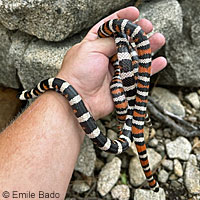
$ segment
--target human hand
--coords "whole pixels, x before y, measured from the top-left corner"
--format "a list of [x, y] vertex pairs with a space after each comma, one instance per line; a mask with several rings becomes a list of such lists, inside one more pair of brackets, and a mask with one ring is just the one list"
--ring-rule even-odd
[[[112, 77], [113, 72], [113, 68], [109, 62], [109, 57], [116, 53], [116, 49], [114, 41], [112, 38], [98, 38], [97, 33], [99, 26], [105, 22], [111, 19], [118, 18], [124, 18], [133, 21], [137, 19], [139, 15], [139, 11], [134, 7], [129, 7], [118, 11], [102, 20], [98, 23], [92, 28], [81, 42], [73, 46], [67, 53], [64, 58], [61, 69], [57, 76], [59, 78], [61, 78], [69, 82], [76, 90], [81, 96], [86, 106], [95, 119], [102, 117], [110, 113], [114, 108], [112, 97], [110, 93], [110, 88], [109, 88]], [[157, 50], [163, 46], [165, 42], [165, 39], [163, 35], [159, 33], [155, 33], [149, 38], [152, 51], [153, 52]], [[152, 61], [152, 75], [164, 68], [167, 64], [166, 59], [162, 57], [158, 57]], [[153, 28], [151, 22], [145, 19], [141, 19], [136, 23], [147, 33], [151, 32]]]

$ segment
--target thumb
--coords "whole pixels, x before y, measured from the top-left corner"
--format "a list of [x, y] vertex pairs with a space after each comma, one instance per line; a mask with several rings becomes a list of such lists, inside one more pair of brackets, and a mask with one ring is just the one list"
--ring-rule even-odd
[[103, 54], [108, 57], [110, 57], [115, 54], [116, 54], [117, 50], [116, 52], [116, 45], [113, 38], [99, 38], [97, 39], [92, 41], [88, 41], [86, 42], [91, 42], [92, 46], [92, 47], [96, 53], [97, 52]]

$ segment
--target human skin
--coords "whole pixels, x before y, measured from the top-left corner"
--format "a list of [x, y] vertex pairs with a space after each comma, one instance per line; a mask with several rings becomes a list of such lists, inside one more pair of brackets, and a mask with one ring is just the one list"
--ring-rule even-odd
[[[30, 106], [9, 126], [0, 134], [0, 195], [5, 190], [11, 192], [14, 190], [20, 192], [25, 192], [29, 191], [33, 193], [37, 196], [39, 191], [43, 191], [47, 193], [55, 192], [60, 194], [60, 199], [64, 199], [68, 185], [72, 175], [76, 161], [80, 151], [80, 147], [83, 141], [85, 134], [82, 130], [67, 101], [62, 95], [52, 91], [49, 91], [42, 95]], [[113, 69], [109, 62], [109, 57], [116, 52], [114, 40], [110, 38], [105, 38], [97, 39], [97, 31], [99, 26], [105, 21], [115, 18], [125, 18], [134, 21], [139, 17], [139, 11], [133, 7], [128, 7], [113, 14], [101, 21], [93, 27], [82, 41], [71, 48], [67, 53], [64, 58], [61, 69], [57, 76], [69, 82], [78, 92], [81, 96], [86, 106], [96, 120], [110, 113], [114, 108], [113, 102], [110, 93], [109, 85], [112, 77]], [[153, 52], [164, 46], [165, 41], [164, 37], [158, 33], [150, 37], [151, 48]], [[154, 74], [162, 69], [166, 66], [166, 60], [162, 56], [152, 61], [152, 74]], [[137, 22], [147, 34], [151, 31], [153, 27], [150, 21], [143, 19]]]

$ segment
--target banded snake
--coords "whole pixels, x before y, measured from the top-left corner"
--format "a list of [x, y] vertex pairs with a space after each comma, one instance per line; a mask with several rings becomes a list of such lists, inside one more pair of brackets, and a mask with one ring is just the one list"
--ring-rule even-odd
[[[118, 139], [112, 141], [103, 134], [98, 127], [94, 119], [87, 109], [81, 97], [72, 86], [67, 82], [58, 78], [50, 78], [42, 81], [33, 89], [28, 91], [26, 90], [18, 94], [18, 99], [25, 100], [32, 98], [34, 98], [48, 90], [54, 90], [65, 96], [69, 102], [81, 126], [89, 138], [102, 150], [116, 154], [119, 154], [126, 150], [134, 140], [136, 146], [140, 161], [147, 180], [151, 189], [158, 192], [159, 188], [158, 184], [155, 180], [150, 169], [146, 148], [144, 141], [144, 125], [150, 81], [151, 65], [151, 50], [149, 41], [146, 35], [139, 25], [137, 25], [126, 19], [114, 19], [104, 23], [98, 30], [98, 36], [102, 38], [107, 37], [114, 37], [118, 54], [112, 56], [110, 60], [114, 67], [115, 72], [110, 85], [111, 92], [115, 106], [118, 120], [124, 121], [123, 128]], [[135, 47], [131, 44], [130, 39], [134, 42]]]

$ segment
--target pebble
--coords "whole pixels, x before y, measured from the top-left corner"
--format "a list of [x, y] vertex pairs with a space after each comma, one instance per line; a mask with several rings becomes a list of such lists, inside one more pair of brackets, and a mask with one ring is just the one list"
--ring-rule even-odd
[[111, 194], [114, 199], [125, 200], [129, 200], [130, 198], [130, 190], [128, 186], [126, 185], [119, 185], [115, 186], [111, 191]]
[[81, 194], [82, 193], [83, 193], [89, 190], [90, 189], [89, 185], [84, 182], [83, 182], [79, 180], [75, 181], [74, 181], [72, 189], [74, 191]]
[[165, 150], [165, 146], [162, 144], [160, 144], [156, 147], [156, 151], [160, 153], [163, 153]]
[[157, 193], [150, 190], [140, 189], [136, 189], [134, 195], [134, 200], [165, 200], [166, 198], [164, 190], [160, 187], [159, 192], [157, 192]]
[[200, 194], [200, 171], [197, 165], [197, 160], [195, 155], [193, 154], [191, 154], [188, 161], [187, 162], [185, 172], [185, 184], [187, 189], [189, 193], [194, 194]]
[[170, 171], [174, 170], [173, 169], [173, 161], [171, 160], [165, 159], [164, 161], [163, 159], [162, 165], [164, 168]]
[[182, 184], [176, 180], [172, 180], [170, 185], [172, 188], [176, 188], [177, 189], [181, 188]]
[[166, 144], [166, 148], [167, 154], [171, 159], [176, 158], [182, 160], [187, 160], [189, 159], [189, 155], [192, 149], [192, 147], [190, 143], [185, 137], [181, 136], [180, 136], [173, 141]]
[[77, 161], [75, 168], [76, 171], [78, 171], [87, 176], [91, 176], [93, 172], [95, 167], [96, 157], [96, 156], [92, 141], [87, 137], [85, 137], [81, 149], [80, 154]]
[[183, 175], [183, 168], [179, 160], [178, 159], [174, 159], [174, 171], [175, 175], [179, 176], [177, 177], [182, 177]]
[[[138, 156], [136, 156], [132, 158], [129, 164], [129, 171], [130, 181], [132, 185], [136, 187], [142, 184], [146, 179], [141, 166]], [[151, 169], [155, 169], [155, 168], [161, 160], [162, 158], [160, 154], [155, 151], [155, 150], [151, 148], [147, 148], [147, 151], [149, 159], [150, 167]]]
[[189, 116], [187, 119], [188, 121], [193, 122], [193, 123], [197, 121], [197, 117], [195, 116]]
[[176, 95], [172, 93], [168, 90], [164, 88], [158, 87], [154, 87], [152, 91], [152, 97], [158, 101], [158, 102], [165, 110], [170, 112], [178, 116], [183, 117], [185, 116], [185, 111], [184, 107], [181, 103], [179, 99]]
[[198, 94], [195, 92], [193, 92], [185, 96], [185, 98], [195, 109], [199, 109], [200, 107], [200, 103]]
[[174, 181], [172, 180], [177, 180], [178, 178], [175, 174], [171, 174], [169, 177], [169, 180]]
[[115, 157], [112, 161], [106, 164], [102, 169], [99, 175], [99, 178], [97, 182], [97, 191], [102, 195], [100, 196], [105, 196], [112, 188], [115, 185], [119, 178], [121, 169], [121, 160], [117, 157]]
[[148, 142], [148, 145], [151, 147], [156, 147], [158, 144], [158, 140], [155, 138], [154, 138], [152, 139]]
[[115, 140], [117, 138], [118, 134], [114, 131], [112, 129], [108, 129], [107, 133], [107, 137], [111, 139], [111, 140]]
[[161, 129], [157, 129], [156, 132], [156, 136], [158, 136], [162, 137], [163, 135], [163, 131]]
[[166, 170], [162, 169], [162, 171], [161, 169], [158, 175], [158, 181], [162, 183], [166, 183], [168, 179], [169, 175], [169, 174]]

